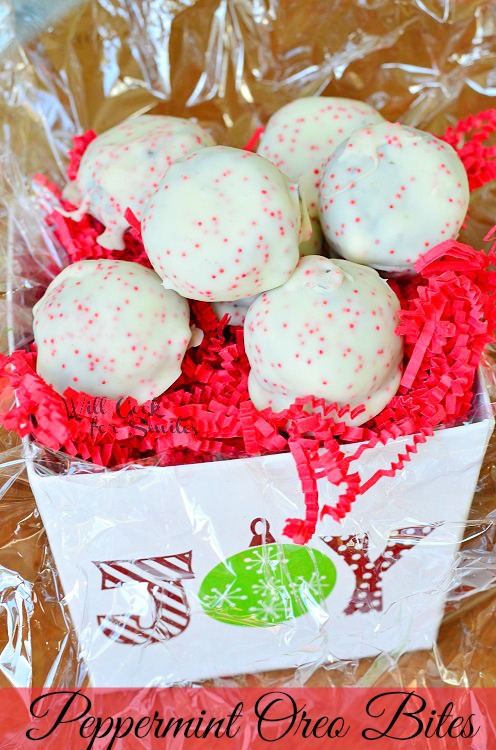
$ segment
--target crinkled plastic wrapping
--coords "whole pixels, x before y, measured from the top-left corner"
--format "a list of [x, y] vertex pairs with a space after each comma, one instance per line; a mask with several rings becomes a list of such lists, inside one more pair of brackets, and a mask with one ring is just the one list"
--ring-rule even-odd
[[[484, 367], [490, 398], [475, 411], [470, 424], [439, 432], [396, 478], [362, 498], [342, 528], [328, 519], [302, 554], [281, 535], [284, 518], [302, 513], [298, 479], [289, 455], [188, 467], [104, 472], [34, 446], [22, 447], [13, 435], [2, 433], [0, 529], [1, 685], [80, 686], [90, 679], [96, 685], [161, 685], [179, 683], [290, 685], [493, 685], [496, 672], [492, 618], [496, 607], [494, 533], [496, 443], [492, 438], [477, 476], [491, 424], [489, 402], [495, 400], [495, 367], [489, 351]], [[36, 39], [19, 44], [10, 0], [0, 0], [1, 149], [0, 190], [2, 350], [18, 348], [31, 340], [31, 306], [67, 259], [44, 224], [44, 198], [31, 179], [38, 171], [62, 185], [73, 135], [90, 128], [103, 131], [131, 114], [149, 112], [197, 117], [218, 140], [241, 147], [275, 109], [297, 96], [323, 93], [365, 99], [388, 117], [440, 133], [466, 115], [490, 108], [496, 101], [496, 4], [477, 0], [363, 0], [307, 3], [257, 0], [174, 1], [91, 0]], [[469, 219], [460, 239], [478, 247], [495, 222], [496, 184], [490, 183], [472, 193]], [[370, 459], [371, 472], [385, 459], [378, 450]], [[34, 502], [27, 476], [26, 459], [39, 505]]]

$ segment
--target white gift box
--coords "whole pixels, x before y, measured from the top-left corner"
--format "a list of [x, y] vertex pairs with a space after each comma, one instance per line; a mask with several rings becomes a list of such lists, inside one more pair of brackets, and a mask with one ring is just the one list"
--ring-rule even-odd
[[[164, 468], [135, 468], [118, 472], [47, 474], [29, 458], [29, 478], [45, 527], [92, 684], [97, 687], [163, 686], [221, 676], [327, 663], [337, 660], [430, 648], [435, 640], [456, 566], [456, 552], [463, 534], [481, 464], [494, 423], [487, 393], [480, 379], [471, 423], [435, 432], [394, 478], [383, 478], [357, 502], [341, 526], [328, 517], [319, 522], [315, 536], [305, 548], [293, 544], [282, 533], [287, 518], [304, 516], [304, 500], [291, 454]], [[407, 437], [365, 452], [358, 463], [363, 478], [389, 465], [404, 449]], [[335, 504], [338, 490], [324, 479], [319, 485], [321, 503]]]

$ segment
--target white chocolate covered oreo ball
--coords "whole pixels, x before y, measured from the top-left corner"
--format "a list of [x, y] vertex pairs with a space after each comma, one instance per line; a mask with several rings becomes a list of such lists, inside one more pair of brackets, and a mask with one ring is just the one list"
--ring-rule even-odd
[[274, 163], [284, 173], [291, 179], [299, 183], [302, 195], [305, 200], [310, 216], [315, 217], [318, 212], [317, 197], [322, 165], [341, 142], [349, 136], [354, 130], [370, 123], [384, 122], [382, 116], [368, 104], [357, 100], [335, 97], [304, 97], [291, 102], [280, 109], [270, 118], [260, 141], [257, 152]]
[[308, 256], [302, 258], [289, 281], [282, 286], [260, 296], [250, 307], [245, 322], [245, 346], [251, 369], [248, 383], [250, 396], [256, 408], [260, 410], [268, 407], [277, 412], [289, 407], [297, 397], [313, 396], [342, 407], [365, 405], [365, 411], [352, 419], [348, 416], [342, 419], [349, 424], [360, 425], [377, 415], [395, 395], [401, 380], [403, 349], [402, 337], [395, 335], [400, 304], [395, 294], [375, 270], [343, 260], [334, 261], [318, 256]]
[[300, 240], [309, 239], [310, 223], [306, 214], [302, 216], [297, 187], [270, 162], [253, 153], [228, 147], [219, 146], [203, 149], [177, 161], [171, 166], [145, 209], [142, 224], [143, 243], [152, 265], [164, 281], [164, 285], [191, 299], [210, 301], [231, 301], [245, 298], [280, 285], [289, 278], [298, 261]]
[[469, 197], [468, 179], [463, 164], [452, 147], [430, 134], [398, 124], [384, 123], [357, 130], [336, 150], [325, 165], [319, 192], [319, 208], [322, 227], [328, 242], [339, 255], [349, 260], [392, 273], [412, 273], [416, 260], [440, 242], [457, 237], [466, 214]]
[[34, 307], [34, 335], [38, 351], [37, 373], [61, 395], [69, 387], [93, 396], [105, 396], [111, 399], [131, 396], [141, 403], [158, 396], [174, 383], [181, 374], [181, 362], [193, 336], [189, 322], [189, 307], [187, 301], [174, 292], [163, 288], [160, 278], [151, 270], [135, 263], [112, 260], [86, 260], [67, 267], [52, 281], [43, 297]]
[[63, 196], [78, 207], [74, 212], [61, 212], [75, 220], [80, 220], [84, 214], [89, 213], [104, 224], [106, 230], [96, 239], [102, 247], [113, 250], [120, 250], [124, 248], [123, 236], [129, 225], [124, 216], [126, 209], [130, 207], [139, 220], [146, 202], [154, 192], [168, 167], [177, 159], [200, 148], [213, 145], [214, 141], [206, 131], [193, 121], [177, 117], [145, 115], [129, 119], [99, 136], [90, 143], [82, 158], [76, 179], [66, 187]]

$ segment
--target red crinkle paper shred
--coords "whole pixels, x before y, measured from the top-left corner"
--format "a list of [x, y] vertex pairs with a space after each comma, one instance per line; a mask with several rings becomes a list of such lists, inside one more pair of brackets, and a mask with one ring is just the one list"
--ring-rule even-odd
[[[496, 262], [495, 248], [486, 254], [454, 241], [441, 244], [425, 255], [417, 266], [416, 294], [412, 295], [412, 282], [406, 282], [398, 330], [405, 340], [405, 368], [400, 390], [382, 413], [362, 427], [348, 427], [342, 419], [350, 410], [310, 398], [300, 398], [290, 408], [278, 414], [256, 411], [249, 398], [247, 387], [249, 365], [244, 348], [242, 327], [227, 326], [227, 317], [218, 322], [209, 304], [191, 301], [192, 321], [205, 332], [201, 346], [187, 350], [180, 379], [163, 396], [139, 406], [132, 397], [120, 402], [90, 396], [70, 389], [61, 397], [36, 374], [36, 351], [19, 351], [8, 357], [0, 356], [0, 380], [17, 394], [17, 404], [0, 415], [1, 424], [54, 450], [111, 468], [128, 463], [152, 462], [164, 466], [270, 454], [288, 451], [293, 455], [305, 497], [306, 518], [289, 520], [284, 533], [299, 543], [305, 543], [314, 535], [318, 516], [331, 515], [336, 521], [344, 518], [357, 498], [363, 495], [383, 477], [391, 477], [399, 472], [437, 426], [453, 424], [466, 418], [470, 408], [474, 381], [484, 348], [492, 339], [496, 321], [496, 272], [489, 267]], [[365, 480], [352, 467], [367, 450], [394, 439], [408, 436], [394, 462]], [[323, 478], [342, 490], [336, 505], [320, 507], [317, 482]], [[304, 407], [312, 401], [312, 414]]]
[[486, 144], [496, 132], [496, 109], [492, 109], [469, 116], [458, 122], [456, 126], [448, 128], [441, 137], [456, 150], [467, 171], [470, 189], [472, 191], [496, 179], [496, 145]]
[[265, 131], [265, 127], [258, 127], [253, 133], [253, 134], [247, 143], [243, 146], [243, 150], [254, 152], [262, 136]]
[[67, 175], [70, 181], [76, 179], [82, 157], [90, 143], [97, 138], [97, 133], [93, 130], [87, 130], [83, 135], [73, 137], [74, 146], [72, 150], [69, 151], [69, 163], [67, 169]]
[[[187, 350], [179, 380], [163, 395], [140, 406], [132, 397], [116, 402], [68, 389], [62, 397], [36, 374], [36, 350], [15, 352], [9, 357], [0, 354], [0, 381], [3, 393], [0, 409], [0, 421], [4, 427], [30, 437], [50, 449], [112, 469], [132, 462], [166, 466], [292, 452], [305, 498], [306, 512], [304, 519], [288, 519], [284, 533], [298, 543], [307, 543], [315, 533], [318, 518], [328, 515], [338, 521], [345, 517], [358, 497], [362, 496], [384, 477], [395, 477], [437, 427], [452, 425], [465, 419], [470, 409], [475, 377], [485, 346], [492, 340], [496, 321], [496, 271], [496, 244], [487, 254], [455, 241], [445, 242], [432, 249], [416, 263], [417, 277], [389, 281], [401, 300], [400, 323], [396, 332], [405, 338], [405, 367], [400, 389], [382, 413], [361, 427], [348, 427], [343, 420], [350, 410], [312, 398], [300, 398], [284, 412], [257, 411], [250, 400], [247, 387], [249, 364], [245, 353], [242, 327], [227, 326], [228, 317], [219, 322], [208, 303], [191, 302], [192, 321], [205, 332], [201, 346]], [[103, 225], [88, 215], [77, 223], [54, 212], [46, 219], [71, 259], [114, 257], [148, 264], [141, 240], [139, 221], [129, 212], [130, 231], [126, 235], [126, 250], [113, 254], [95, 243]], [[491, 174], [493, 151], [469, 149], [468, 132], [488, 135], [496, 120], [495, 113], [483, 113], [478, 118], [469, 118], [445, 135], [466, 159], [472, 187]], [[355, 465], [365, 452], [397, 438], [406, 438], [392, 463], [364, 480]], [[324, 479], [341, 490], [335, 506], [320, 504], [318, 482]], [[75, 141], [69, 172], [74, 177], [85, 147], [95, 136], [91, 131]], [[486, 165], [469, 162], [475, 152]], [[58, 188], [39, 178], [59, 198]]]

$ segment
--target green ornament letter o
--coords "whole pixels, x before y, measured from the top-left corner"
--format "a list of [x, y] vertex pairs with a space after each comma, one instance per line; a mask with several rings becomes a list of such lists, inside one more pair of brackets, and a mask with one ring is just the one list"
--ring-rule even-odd
[[251, 548], [236, 554], [214, 567], [203, 580], [198, 594], [202, 608], [209, 616], [224, 623], [239, 626], [266, 627], [282, 623], [313, 611], [317, 612], [334, 588], [336, 580], [336, 569], [332, 561], [324, 554], [312, 548], [291, 544], [273, 544]]

